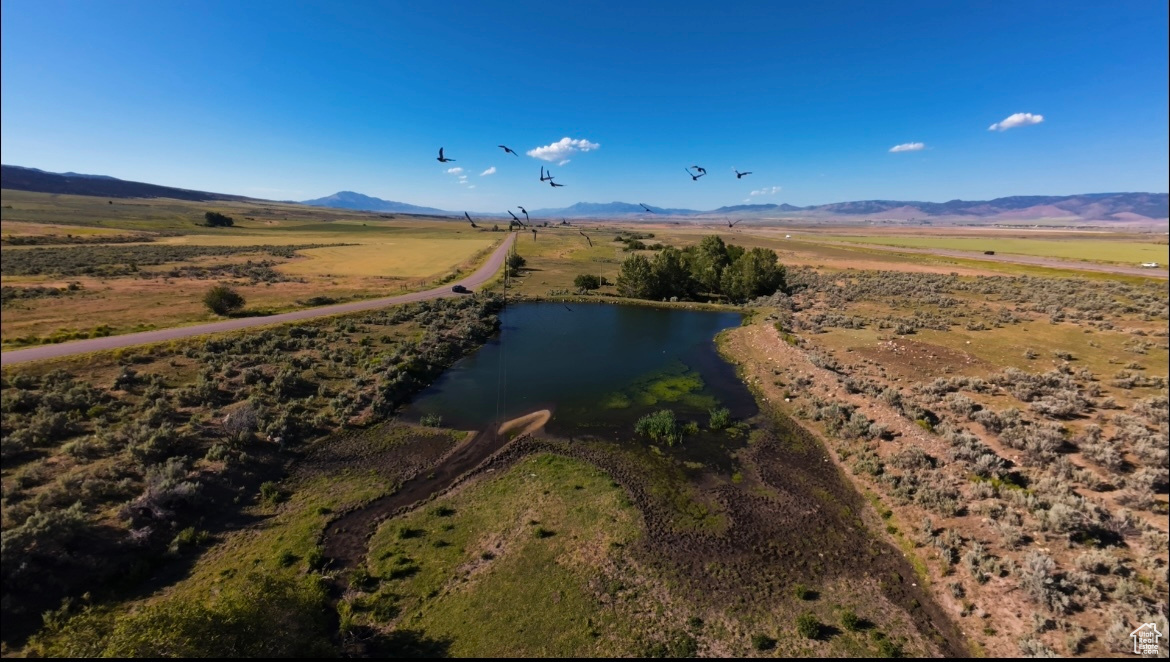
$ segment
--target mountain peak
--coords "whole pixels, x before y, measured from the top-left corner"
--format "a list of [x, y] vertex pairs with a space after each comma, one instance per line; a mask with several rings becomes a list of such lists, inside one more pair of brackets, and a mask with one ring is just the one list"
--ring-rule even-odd
[[316, 199], [303, 201], [300, 203], [304, 205], [366, 211], [408, 213], [415, 214], [446, 215], [451, 213], [435, 208], [418, 206], [405, 203], [381, 199], [352, 191], [340, 191], [332, 195]]

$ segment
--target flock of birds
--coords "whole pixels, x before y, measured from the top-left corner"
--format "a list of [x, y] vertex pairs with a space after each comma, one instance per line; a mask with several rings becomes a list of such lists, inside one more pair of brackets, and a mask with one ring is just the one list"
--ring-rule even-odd
[[[536, 228], [531, 226], [528, 212], [521, 206], [516, 207], [525, 215], [525, 221], [521, 221], [511, 210], [507, 210], [512, 219], [509, 223], [509, 230], [518, 225], [531, 231], [535, 240], [537, 232]], [[707, 170], [703, 166], [693, 165], [684, 169], [694, 182], [708, 174]], [[547, 170], [541, 165], [539, 182], [547, 182], [554, 188], [566, 186], [555, 182], [551, 170]], [[446, 158], [444, 148], [440, 146], [437, 160], [441, 163], [455, 162], [455, 159]], [[741, 172], [734, 168], [733, 169], [737, 179], [741, 179], [745, 176], [752, 175], [751, 171]], [[519, 156], [517, 152], [505, 145], [499, 146], [505, 153]], [[472, 228], [480, 228], [466, 211], [465, 216]], [[648, 213], [655, 214], [655, 211], [643, 203], [638, 204]], [[732, 228], [743, 219], [732, 221], [728, 219], [728, 227]], [[579, 230], [580, 234], [585, 237], [592, 248], [592, 241], [584, 232]], [[562, 219], [562, 225], [570, 225], [566, 220]]]

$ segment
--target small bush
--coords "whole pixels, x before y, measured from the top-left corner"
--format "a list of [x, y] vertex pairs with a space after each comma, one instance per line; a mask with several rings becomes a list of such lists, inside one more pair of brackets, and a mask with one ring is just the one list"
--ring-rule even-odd
[[648, 437], [652, 440], [665, 442], [669, 447], [681, 442], [682, 433], [672, 410], [665, 409], [641, 417], [635, 425], [635, 432], [640, 435]]
[[709, 422], [709, 428], [712, 430], [722, 430], [728, 427], [731, 423], [731, 418], [730, 411], [726, 408], [712, 408], [709, 412], [710, 417]]
[[816, 617], [811, 612], [806, 612], [797, 617], [797, 631], [803, 637], [809, 639], [818, 639], [822, 633], [822, 625]]
[[260, 492], [261, 502], [272, 505], [282, 502], [286, 498], [284, 494], [277, 484], [271, 481], [266, 481], [260, 485]]
[[589, 274], [580, 274], [575, 277], [574, 282], [574, 286], [581, 290], [598, 290], [602, 285], [600, 276]]
[[242, 308], [245, 303], [245, 298], [233, 289], [223, 284], [218, 284], [209, 289], [204, 296], [203, 301], [207, 308], [218, 315], [226, 316]]
[[851, 632], [858, 631], [861, 627], [862, 621], [853, 610], [845, 610], [841, 615], [841, 624], [844, 629]]

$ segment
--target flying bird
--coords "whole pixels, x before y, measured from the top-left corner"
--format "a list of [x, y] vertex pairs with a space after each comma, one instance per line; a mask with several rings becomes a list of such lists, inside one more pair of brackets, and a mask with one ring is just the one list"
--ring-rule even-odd
[[543, 181], [548, 181], [552, 179], [551, 172], [547, 177], [546, 175], [543, 166], [541, 166], [541, 172], [540, 181], [545, 182]]
[[737, 224], [743, 220], [744, 219], [739, 219], [733, 222], [729, 219], [728, 220], [728, 224], [729, 228], [732, 228]]
[[518, 155], [515, 151], [508, 147], [504, 145], [499, 145], [498, 147], [502, 148], [506, 153], [510, 153], [513, 155], [518, 156]]
[[593, 247], [592, 241], [591, 240], [587, 234], [580, 230], [579, 229], [579, 234], [584, 237], [586, 238], [588, 243], [591, 248]]
[[736, 169], [733, 168], [738, 180], [744, 176], [752, 174], [753, 173], [749, 171], [747, 172], [740, 172]]
[[684, 170], [688, 173], [687, 174], [691, 176], [693, 181], [695, 181], [706, 174], [704, 173], [706, 172], [696, 175], [690, 172], [689, 168]]
[[690, 166], [694, 169], [704, 175], [708, 173], [707, 172], [706, 169], [700, 166], [696, 165], [692, 166]]
[[465, 212], [465, 216], [471, 225], [472, 228], [478, 228], [478, 227], [471, 218], [467, 212]]
[[518, 218], [514, 213], [509, 210], [507, 210], [510, 215], [512, 218], [516, 223], [520, 223], [519, 219]]
[[653, 210], [643, 203], [639, 203], [647, 212], [651, 213], [655, 213]]
[[525, 214], [526, 222], [530, 222], [529, 214], [523, 206], [518, 206], [518, 208], [521, 212]]
[[565, 185], [561, 184], [558, 184], [550, 178], [549, 182], [550, 186], [555, 187], [562, 187]]
[[444, 150], [441, 146], [439, 150], [439, 155], [437, 160], [442, 163], [450, 162], [454, 162], [454, 159], [449, 159], [444, 156]]
[[567, 304], [563, 304], [567, 311], [568, 310], [569, 312], [573, 312], [573, 311]]

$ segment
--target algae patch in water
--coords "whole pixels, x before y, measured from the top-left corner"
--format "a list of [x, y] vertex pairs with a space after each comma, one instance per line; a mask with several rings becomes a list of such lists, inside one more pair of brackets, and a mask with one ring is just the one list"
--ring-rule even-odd
[[674, 361], [663, 370], [638, 378], [629, 386], [619, 391], [611, 392], [602, 398], [601, 407], [608, 409], [624, 409], [632, 406], [649, 407], [667, 403], [676, 403], [698, 410], [704, 410], [718, 405], [717, 398], [701, 393], [705, 385], [699, 371], [690, 370], [682, 361]]

